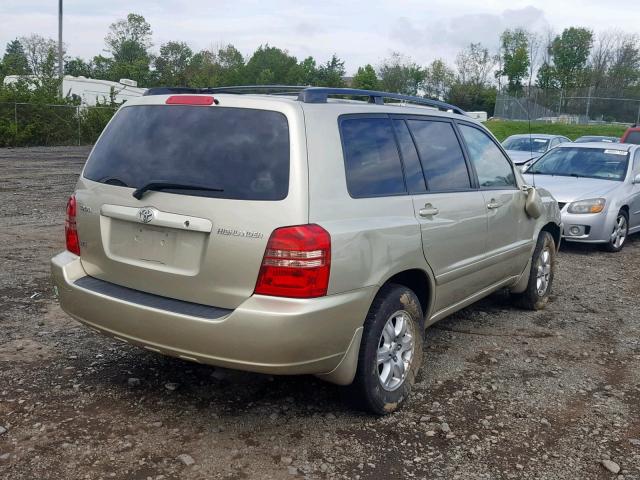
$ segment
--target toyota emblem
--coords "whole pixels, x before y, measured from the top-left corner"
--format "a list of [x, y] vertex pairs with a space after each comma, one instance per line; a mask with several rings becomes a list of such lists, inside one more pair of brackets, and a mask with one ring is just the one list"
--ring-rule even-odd
[[148, 223], [152, 221], [155, 215], [154, 209], [146, 207], [145, 208], [141, 208], [138, 212], [138, 216], [141, 222], [144, 223]]

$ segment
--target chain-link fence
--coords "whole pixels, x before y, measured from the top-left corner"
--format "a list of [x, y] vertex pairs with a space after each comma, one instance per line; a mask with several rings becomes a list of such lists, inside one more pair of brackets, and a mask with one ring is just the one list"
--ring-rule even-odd
[[34, 146], [77, 145], [93, 144], [118, 107], [102, 106], [88, 106], [52, 105], [25, 103], [0, 103], [0, 147]]
[[497, 94], [494, 116], [501, 119], [543, 121], [576, 124], [601, 123], [640, 123], [640, 99], [609, 96], [604, 96], [609, 92], [600, 92], [600, 96], [594, 95], [592, 89], [583, 89], [566, 92], [557, 90], [547, 91], [532, 89], [529, 95], [513, 96], [503, 93]]

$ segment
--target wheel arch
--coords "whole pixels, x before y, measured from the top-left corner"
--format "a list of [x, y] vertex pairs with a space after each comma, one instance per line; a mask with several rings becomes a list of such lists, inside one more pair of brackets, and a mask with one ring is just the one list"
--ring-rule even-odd
[[397, 284], [405, 286], [414, 292], [418, 298], [424, 316], [427, 316], [434, 302], [435, 288], [435, 283], [428, 271], [418, 268], [404, 270], [393, 274], [386, 279], [380, 286], [376, 295], [388, 284]]
[[[540, 232], [545, 231], [551, 234], [555, 242], [556, 250], [558, 250], [560, 246], [562, 233], [561, 228], [559, 225], [553, 222], [549, 222], [541, 228]], [[537, 236], [536, 239], [537, 241]]]

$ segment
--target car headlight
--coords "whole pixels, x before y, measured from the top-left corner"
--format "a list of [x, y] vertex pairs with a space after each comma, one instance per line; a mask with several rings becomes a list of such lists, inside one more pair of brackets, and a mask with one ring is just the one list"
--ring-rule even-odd
[[580, 214], [599, 213], [603, 211], [605, 206], [606, 202], [604, 198], [596, 198], [594, 199], [590, 199], [573, 202], [569, 205], [568, 209], [568, 213], [576, 214]]

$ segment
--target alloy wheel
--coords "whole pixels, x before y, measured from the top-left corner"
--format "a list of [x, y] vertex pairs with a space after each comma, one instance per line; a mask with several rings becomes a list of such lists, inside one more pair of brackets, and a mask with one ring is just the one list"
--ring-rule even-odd
[[377, 365], [379, 380], [382, 388], [388, 391], [396, 390], [404, 383], [407, 373], [409, 372], [414, 352], [414, 323], [410, 315], [403, 309], [392, 314], [385, 324], [379, 339], [377, 353]]

